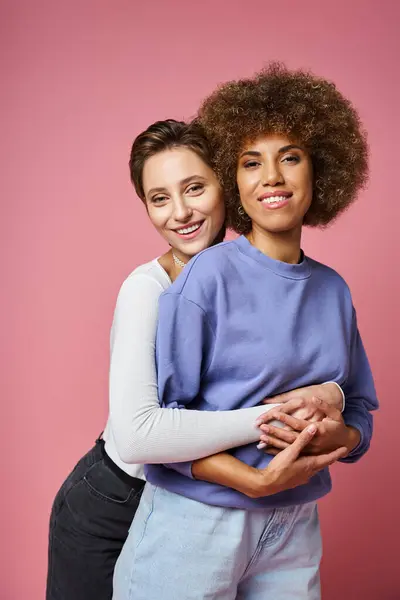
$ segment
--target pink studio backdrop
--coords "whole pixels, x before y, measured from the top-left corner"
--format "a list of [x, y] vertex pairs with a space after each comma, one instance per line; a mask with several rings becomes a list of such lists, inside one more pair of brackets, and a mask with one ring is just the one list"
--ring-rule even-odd
[[394, 0], [279, 3], [257, 0], [249, 3], [232, 0], [173, 1], [77, 0], [62, 3], [51, 0], [1, 0], [1, 171], [1, 237], [3, 266], [2, 323], [2, 525], [0, 597], [5, 600], [44, 599], [48, 517], [54, 494], [76, 460], [87, 451], [105, 423], [107, 409], [108, 339], [115, 299], [121, 281], [134, 267], [162, 252], [165, 246], [148, 223], [143, 207], [132, 191], [126, 166], [132, 138], [155, 119], [191, 117], [201, 99], [223, 80], [250, 74], [270, 59], [285, 60], [290, 67], [307, 67], [333, 80], [357, 105], [370, 135], [372, 173], [369, 189], [342, 219], [326, 232], [308, 231], [303, 242], [307, 253], [339, 270], [351, 286], [365, 344], [370, 357], [382, 406], [377, 418], [372, 451], [359, 465], [334, 467], [334, 492], [320, 503], [325, 547], [323, 566], [324, 600], [394, 600], [400, 597], [398, 565], [399, 504], [398, 463], [395, 451], [399, 417], [396, 368], [399, 362], [398, 182], [398, 38], [399, 6]]

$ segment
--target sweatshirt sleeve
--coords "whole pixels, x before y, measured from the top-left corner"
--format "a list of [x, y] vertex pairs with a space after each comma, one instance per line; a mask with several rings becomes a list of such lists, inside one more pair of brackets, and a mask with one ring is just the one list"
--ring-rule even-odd
[[[160, 298], [160, 316], [157, 335], [157, 360], [160, 400], [163, 406], [178, 409], [187, 408], [197, 397], [200, 391], [200, 384], [202, 376], [207, 370], [212, 358], [214, 343], [214, 334], [202, 308], [184, 296], [167, 293]], [[165, 463], [166, 467], [175, 470], [185, 476], [192, 478], [192, 460], [178, 463]]]
[[361, 437], [360, 442], [356, 448], [346, 457], [340, 461], [350, 463], [355, 462], [363, 456], [369, 448], [373, 430], [373, 417], [371, 412], [379, 407], [373, 379], [367, 356], [358, 330], [355, 310], [353, 307], [352, 322], [352, 329], [350, 355], [350, 368], [348, 378], [342, 387], [346, 398], [346, 404], [343, 416], [346, 425], [351, 426], [359, 430]]
[[272, 405], [228, 411], [212, 411], [181, 410], [177, 407], [188, 406], [198, 385], [200, 374], [195, 375], [197, 367], [202, 368], [201, 349], [195, 336], [204, 328], [204, 342], [212, 345], [212, 332], [208, 330], [205, 323], [201, 324], [202, 314], [195, 305], [188, 304], [177, 326], [175, 310], [171, 307], [170, 295], [162, 296], [159, 338], [162, 343], [162, 362], [160, 366], [161, 390], [164, 408], [160, 408], [155, 360], [155, 343], [160, 296], [163, 291], [161, 284], [151, 276], [142, 273], [132, 275], [124, 282], [118, 297], [114, 318], [111, 341], [110, 384], [109, 394], [110, 412], [110, 424], [119, 456], [125, 463], [162, 463], [194, 460], [238, 446], [254, 442], [259, 439], [259, 430], [254, 424], [257, 417], [269, 410]]
[[202, 308], [192, 301], [181, 295], [165, 293], [160, 299], [159, 308], [160, 313], [157, 334], [157, 361], [160, 401], [162, 405], [171, 408], [184, 408], [191, 404], [199, 395], [202, 376], [206, 373], [211, 362], [214, 348], [215, 337], [206, 314]]

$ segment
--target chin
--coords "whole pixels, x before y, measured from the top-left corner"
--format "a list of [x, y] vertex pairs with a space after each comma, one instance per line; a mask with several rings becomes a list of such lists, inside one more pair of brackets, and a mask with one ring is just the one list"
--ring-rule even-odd
[[190, 257], [192, 257], [209, 247], [212, 243], [207, 240], [193, 240], [193, 242], [187, 242], [186, 244], [182, 244], [178, 249], [183, 253]]
[[276, 227], [270, 226], [272, 227], [268, 227], [264, 228], [269, 232], [274, 234], [287, 233], [294, 230], [295, 229], [297, 229], [297, 226], [274, 226]]
[[304, 220], [285, 218], [283, 216], [276, 215], [277, 218], [273, 219], [264, 220], [264, 222], [260, 222], [258, 225], [267, 231], [273, 233], [286, 233], [298, 228], [302, 226]]

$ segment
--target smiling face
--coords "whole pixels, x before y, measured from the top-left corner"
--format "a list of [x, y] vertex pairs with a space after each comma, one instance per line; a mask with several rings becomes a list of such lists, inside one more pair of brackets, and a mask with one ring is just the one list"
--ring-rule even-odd
[[157, 230], [183, 259], [189, 258], [213, 244], [224, 223], [225, 213], [221, 187], [214, 172], [194, 151], [184, 147], [178, 147], [159, 152], [146, 160], [143, 170], [143, 188], [149, 217]]
[[283, 135], [266, 135], [246, 144], [240, 153], [237, 168], [237, 183], [242, 204], [245, 211], [252, 220], [253, 226], [265, 231], [273, 233], [286, 232], [297, 229], [301, 229], [304, 217], [311, 204], [313, 183], [312, 178], [312, 166], [310, 157], [306, 150]]

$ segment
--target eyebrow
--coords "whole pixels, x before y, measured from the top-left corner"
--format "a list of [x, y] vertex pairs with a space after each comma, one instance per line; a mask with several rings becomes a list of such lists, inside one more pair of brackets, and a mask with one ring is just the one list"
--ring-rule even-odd
[[283, 147], [278, 150], [279, 153], [284, 153], [290, 150], [295, 149], [296, 149], [300, 150], [304, 152], [304, 148], [298, 145], [294, 144], [290, 144]]
[[[198, 175], [192, 175], [180, 181], [179, 180], [179, 185], [184, 186], [193, 181], [200, 181], [205, 182], [206, 180], [207, 179], [202, 176]], [[153, 195], [151, 194], [159, 193], [167, 191], [167, 188], [163, 187], [160, 187], [156, 188], [151, 188], [147, 193], [148, 196]]]
[[180, 185], [186, 185], [191, 182], [195, 180], [198, 181], [202, 181], [202, 182], [206, 181], [206, 178], [202, 176], [198, 175], [195, 175], [188, 177], [180, 181]]
[[[293, 149], [297, 149], [303, 151], [305, 149], [298, 145], [294, 144], [290, 144], [280, 148], [277, 152], [281, 154]], [[241, 158], [244, 156], [254, 156], [258, 157], [261, 156], [261, 152], [252, 150], [246, 150], [241, 154], [239, 158]]]

